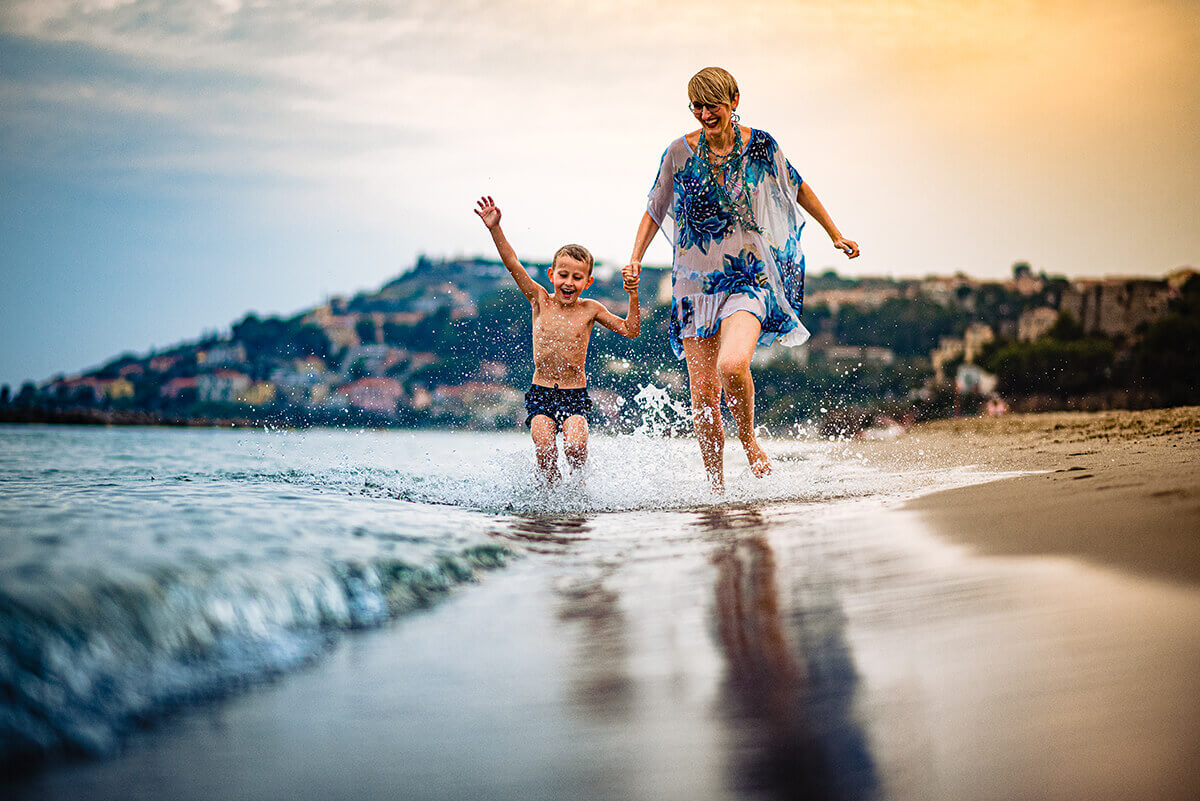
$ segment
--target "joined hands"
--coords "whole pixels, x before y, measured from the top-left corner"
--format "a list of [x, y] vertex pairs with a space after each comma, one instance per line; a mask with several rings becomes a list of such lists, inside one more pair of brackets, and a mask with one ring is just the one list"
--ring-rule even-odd
[[630, 294], [636, 293], [638, 289], [640, 278], [640, 263], [635, 263], [628, 264], [622, 268], [623, 285], [626, 292]]

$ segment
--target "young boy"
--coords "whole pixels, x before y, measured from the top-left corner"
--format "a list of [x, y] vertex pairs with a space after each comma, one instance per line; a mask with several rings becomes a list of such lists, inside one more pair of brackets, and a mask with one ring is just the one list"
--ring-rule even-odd
[[586, 462], [588, 429], [586, 415], [592, 404], [586, 389], [585, 360], [592, 327], [596, 323], [632, 339], [640, 333], [640, 312], [638, 304], [638, 278], [628, 266], [623, 271], [623, 285], [629, 296], [629, 312], [625, 319], [618, 318], [597, 301], [580, 299], [580, 295], [593, 282], [591, 253], [579, 245], [566, 245], [556, 252], [548, 273], [554, 292], [550, 294], [531, 278], [516, 256], [500, 227], [501, 212], [490, 196], [481, 198], [475, 211], [489, 230], [502, 261], [532, 306], [533, 354], [535, 369], [530, 390], [526, 393], [527, 425], [534, 441], [539, 469], [548, 483], [556, 483], [560, 476], [557, 465], [557, 432], [562, 427], [565, 455], [572, 468], [578, 470]]

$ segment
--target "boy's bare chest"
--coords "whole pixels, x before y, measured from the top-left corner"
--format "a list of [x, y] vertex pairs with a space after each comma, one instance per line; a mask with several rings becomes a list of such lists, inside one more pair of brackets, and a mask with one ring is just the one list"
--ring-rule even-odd
[[533, 319], [533, 339], [545, 342], [553, 341], [564, 345], [576, 342], [586, 341], [592, 326], [592, 316], [584, 308], [564, 309], [551, 307], [542, 309]]

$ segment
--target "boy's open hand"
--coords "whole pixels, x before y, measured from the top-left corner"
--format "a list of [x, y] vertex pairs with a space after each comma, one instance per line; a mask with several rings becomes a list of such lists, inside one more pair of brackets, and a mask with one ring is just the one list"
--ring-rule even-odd
[[474, 211], [481, 219], [489, 230], [492, 229], [499, 224], [501, 217], [501, 212], [490, 196], [483, 196], [478, 202], [478, 208]]
[[624, 289], [629, 293], [637, 291], [640, 279], [640, 269], [631, 264], [629, 264], [622, 268], [622, 272]]

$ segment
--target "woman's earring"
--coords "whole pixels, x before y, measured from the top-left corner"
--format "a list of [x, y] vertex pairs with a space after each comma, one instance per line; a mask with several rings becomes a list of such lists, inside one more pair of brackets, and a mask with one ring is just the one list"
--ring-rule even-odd
[[731, 121], [735, 124], [740, 124], [740, 115], [734, 110], [731, 115]]

